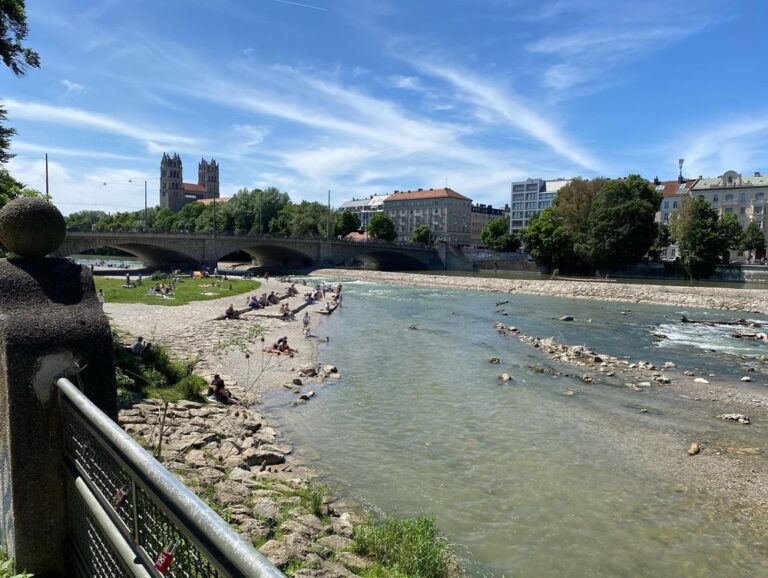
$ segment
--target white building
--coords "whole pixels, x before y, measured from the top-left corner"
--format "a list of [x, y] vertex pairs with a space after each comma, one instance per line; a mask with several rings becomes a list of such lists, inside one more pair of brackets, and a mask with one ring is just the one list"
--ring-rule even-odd
[[571, 180], [559, 179], [554, 180], [532, 179], [527, 179], [523, 181], [513, 182], [511, 188], [510, 229], [510, 233], [527, 227], [532, 217], [547, 208], [551, 207], [560, 189], [571, 182]]
[[419, 225], [427, 225], [436, 240], [440, 240], [453, 244], [470, 245], [470, 213], [471, 201], [472, 200], [449, 188], [439, 189], [420, 189], [416, 191], [396, 191], [385, 199], [384, 206], [385, 213], [393, 220], [399, 240], [409, 241], [414, 231]]
[[372, 195], [367, 198], [351, 200], [344, 203], [339, 207], [338, 211], [348, 211], [357, 214], [362, 228], [367, 228], [367, 225], [373, 215], [383, 211], [383, 201], [390, 195]]

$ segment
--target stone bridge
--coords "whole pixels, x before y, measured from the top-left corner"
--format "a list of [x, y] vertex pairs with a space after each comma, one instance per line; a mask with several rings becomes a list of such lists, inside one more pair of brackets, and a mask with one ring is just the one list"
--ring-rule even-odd
[[364, 242], [270, 237], [266, 236], [216, 236], [196, 234], [179, 234], [128, 232], [67, 232], [65, 242], [50, 256], [65, 257], [108, 246], [122, 250], [137, 256], [149, 267], [187, 266], [212, 265], [238, 250], [251, 256], [253, 264], [276, 269], [306, 268], [318, 266], [337, 266], [363, 263], [367, 268], [388, 269], [419, 269], [442, 268], [443, 263], [437, 250], [409, 243], [369, 241]]

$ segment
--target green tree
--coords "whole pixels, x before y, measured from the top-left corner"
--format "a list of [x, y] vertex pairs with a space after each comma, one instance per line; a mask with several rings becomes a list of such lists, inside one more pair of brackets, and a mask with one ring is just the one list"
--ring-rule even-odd
[[430, 244], [433, 239], [429, 227], [423, 224], [415, 228], [412, 234], [411, 241], [415, 243], [426, 245]]
[[708, 277], [713, 273], [722, 255], [727, 248], [727, 244], [720, 226], [718, 212], [704, 199], [698, 197], [681, 202], [677, 213], [673, 215], [672, 230], [674, 236], [677, 240], [679, 249], [679, 260], [689, 278], [696, 279]]
[[720, 218], [720, 229], [726, 248], [727, 249], [736, 250], [741, 247], [744, 233], [737, 216], [732, 214], [723, 214]]
[[584, 245], [587, 259], [591, 265], [616, 265], [637, 263], [646, 254], [653, 244], [657, 234], [657, 225], [654, 218], [663, 197], [648, 181], [637, 175], [631, 175], [625, 179], [604, 181], [593, 200], [592, 209], [587, 220], [587, 233]]
[[483, 244], [492, 250], [509, 252], [518, 250], [520, 242], [517, 236], [509, 232], [509, 216], [504, 216], [489, 221], [483, 228], [481, 232], [481, 240]]
[[659, 223], [657, 226], [657, 233], [650, 251], [649, 252], [653, 259], [657, 260], [659, 258], [662, 251], [671, 244], [672, 240], [670, 228], [666, 223]]
[[343, 211], [341, 212], [337, 212], [335, 217], [334, 232], [335, 235], [344, 237], [350, 233], [360, 229], [360, 221], [358, 215], [350, 211]]
[[17, 76], [23, 75], [28, 67], [38, 68], [40, 64], [39, 55], [31, 49], [23, 47], [21, 43], [26, 39], [28, 32], [25, 10], [25, 0], [0, 0], [0, 56], [7, 67]]
[[561, 267], [568, 269], [579, 266], [573, 250], [574, 245], [573, 238], [560, 219], [553, 208], [547, 208], [540, 213], [532, 217], [528, 225], [521, 233], [521, 239], [525, 251], [540, 265]]
[[397, 238], [397, 234], [394, 223], [391, 218], [382, 212], [373, 215], [368, 224], [368, 229], [367, 229], [369, 236], [375, 239], [386, 241], [393, 241]]
[[755, 221], [751, 221], [744, 230], [742, 241], [741, 249], [752, 253], [753, 257], [762, 257], [765, 255], [766, 247], [766, 239], [764, 233]]
[[90, 231], [93, 225], [95, 225], [107, 216], [106, 212], [101, 211], [87, 210], [76, 212], [65, 217], [65, 220], [67, 227], [76, 228], [82, 231]]
[[288, 204], [280, 209], [277, 215], [270, 220], [269, 225], [270, 234], [278, 236], [289, 236], [291, 233], [291, 223], [296, 207], [294, 204]]
[[7, 119], [6, 110], [0, 105], [0, 163], [7, 163], [14, 155], [10, 154], [7, 152], [10, 147], [11, 139], [16, 133], [15, 129], [3, 126], [4, 121]]

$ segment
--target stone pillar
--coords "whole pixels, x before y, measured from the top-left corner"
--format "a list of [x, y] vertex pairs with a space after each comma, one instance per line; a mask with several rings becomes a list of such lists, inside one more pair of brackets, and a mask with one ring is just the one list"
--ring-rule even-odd
[[42, 199], [16, 199], [0, 210], [0, 243], [19, 257], [0, 260], [0, 543], [16, 559], [18, 567], [34, 573], [36, 577], [62, 577], [70, 575], [66, 566], [69, 557], [66, 545], [67, 533], [61, 415], [54, 378], [63, 375], [82, 385], [84, 393], [108, 415], [116, 417], [116, 388], [111, 335], [108, 322], [96, 297], [91, 271], [65, 260], [44, 257], [59, 247], [65, 236], [65, 221], [55, 207]]

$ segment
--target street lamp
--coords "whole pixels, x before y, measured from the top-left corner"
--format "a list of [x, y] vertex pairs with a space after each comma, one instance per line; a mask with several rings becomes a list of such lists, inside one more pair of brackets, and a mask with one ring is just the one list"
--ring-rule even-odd
[[[144, 182], [144, 232], [148, 232], [148, 212], [147, 189], [147, 180], [145, 177]], [[133, 182], [133, 179], [129, 179], [128, 182]]]

